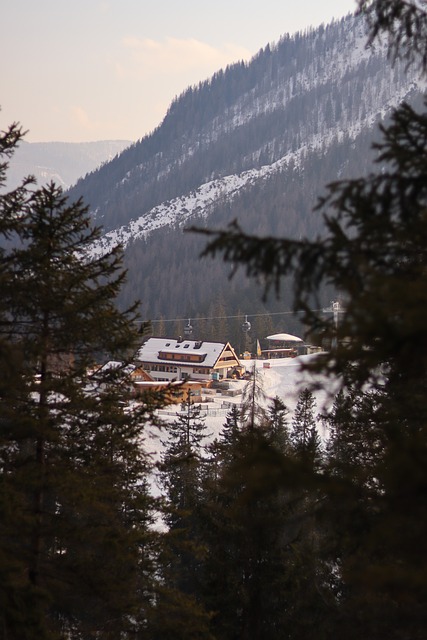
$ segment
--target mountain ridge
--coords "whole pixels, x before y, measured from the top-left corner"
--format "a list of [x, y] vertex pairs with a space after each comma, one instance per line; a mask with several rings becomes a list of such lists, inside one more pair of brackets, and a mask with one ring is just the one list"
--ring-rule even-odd
[[[102, 191], [105, 201], [93, 204], [93, 212], [107, 231], [120, 226], [116, 221], [112, 224], [106, 211], [109, 207], [108, 196], [111, 192], [125, 192], [129, 201], [135, 193], [132, 215], [122, 222], [138, 217], [163, 201], [172, 199], [216, 178], [273, 163], [298, 144], [294, 134], [262, 138], [261, 143], [254, 142], [250, 152], [244, 150], [237, 159], [228, 149], [227, 158], [219, 168], [212, 158], [212, 146], [221, 137], [241, 137], [252, 131], [240, 131], [256, 120], [256, 130], [265, 128], [272, 113], [281, 115], [300, 106], [297, 99], [312, 93], [311, 99], [319, 104], [329, 99], [332, 119], [337, 119], [337, 108], [342, 112], [342, 130], [355, 125], [350, 110], [331, 102], [337, 99], [325, 85], [334, 78], [334, 88], [341, 81], [345, 85], [355, 79], [356, 71], [364, 64], [379, 67], [378, 54], [383, 60], [386, 56], [385, 49], [379, 54], [366, 51], [363, 21], [350, 17], [310, 32], [304, 36], [284, 37], [273, 50], [269, 45], [258, 53], [247, 65], [239, 63], [219, 72], [196, 88], [190, 87], [173, 101], [161, 125], [151, 134], [129, 148], [117, 158], [123, 168], [118, 177], [108, 174], [108, 185]], [[198, 173], [187, 187], [188, 179], [171, 188], [168, 184], [161, 195], [154, 187], [147, 195], [147, 186], [151, 183], [170, 183], [169, 175], [197, 155], [199, 167], [203, 162], [203, 152], [209, 148], [210, 159], [205, 170]], [[225, 95], [233, 92], [227, 87], [236, 85], [240, 76], [243, 84], [253, 84], [252, 88], [229, 98], [226, 111], [211, 117], [206, 114], [214, 110], [212, 103], [219, 100], [218, 94]], [[300, 138], [317, 135], [325, 139], [325, 134], [336, 128], [321, 122], [312, 123], [299, 133]], [[381, 91], [390, 93], [382, 98], [382, 107], [396, 95], [395, 72], [390, 70], [387, 77], [383, 79]], [[377, 92], [378, 86], [372, 87], [373, 72], [367, 75], [371, 82], [361, 89], [360, 102], [366, 102], [367, 93]], [[97, 171], [87, 178], [86, 184], [101, 177], [102, 172]], [[258, 83], [254, 78], [262, 62], [264, 70]], [[406, 95], [415, 82], [413, 77], [399, 99]], [[228, 98], [224, 97], [218, 102], [222, 110]], [[85, 195], [86, 186], [79, 183], [78, 188]], [[304, 67], [303, 62], [310, 52], [311, 58]], [[197, 102], [196, 118], [191, 106]], [[254, 92], [256, 87], [261, 87], [257, 97]], [[209, 100], [203, 103], [206, 92]], [[298, 57], [299, 48], [304, 55]], [[289, 60], [285, 57], [289, 49]]]
[[[133, 144], [111, 161], [76, 184], [70, 192], [71, 196], [82, 196], [90, 206], [95, 221], [104, 227], [104, 234], [93, 253], [104, 252], [116, 242], [123, 242], [129, 281], [122, 303], [130, 302], [132, 295], [142, 299], [144, 315], [178, 317], [204, 313], [220, 298], [233, 313], [248, 304], [259, 309], [267, 308], [260, 300], [259, 288], [242, 277], [230, 284], [227, 266], [199, 261], [200, 241], [182, 233], [188, 223], [221, 228], [237, 217], [248, 232], [284, 234], [298, 237], [320, 233], [322, 218], [312, 210], [324, 185], [337, 179], [356, 177], [366, 172], [372, 165], [371, 143], [379, 137], [377, 125], [403, 100], [418, 100], [426, 87], [415, 72], [407, 72], [403, 64], [390, 65], [385, 47], [367, 50], [363, 19], [348, 17], [294, 36], [285, 36], [275, 45], [267, 45], [247, 63], [238, 63], [219, 71], [207, 80], [187, 89], [173, 101], [163, 121], [155, 131]], [[288, 287], [280, 304], [290, 306], [290, 295]], [[277, 308], [278, 303], [270, 300], [268, 308]]]

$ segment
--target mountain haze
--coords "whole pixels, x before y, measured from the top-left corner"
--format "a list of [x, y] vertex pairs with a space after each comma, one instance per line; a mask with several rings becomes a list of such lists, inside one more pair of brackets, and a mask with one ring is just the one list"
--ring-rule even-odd
[[[296, 237], [312, 236], [322, 230], [321, 216], [312, 210], [327, 183], [339, 179], [355, 177], [368, 172], [373, 158], [370, 145], [379, 137], [378, 126], [402, 100], [417, 101], [424, 90], [415, 71], [407, 71], [401, 62], [392, 67], [384, 49], [367, 50], [363, 20], [349, 16], [326, 26], [282, 38], [278, 43], [265, 46], [249, 63], [238, 63], [216, 73], [211, 79], [189, 88], [173, 101], [160, 127], [76, 184], [71, 191], [72, 197], [83, 196], [96, 222], [104, 227], [104, 237], [93, 250], [96, 255], [119, 241], [125, 246], [125, 259], [129, 272], [127, 288], [123, 291], [122, 304], [130, 303], [135, 297], [141, 300], [142, 316], [154, 319], [190, 318], [229, 315], [276, 313], [273, 329], [288, 330], [293, 326], [290, 316], [278, 315], [290, 307], [290, 294], [286, 283], [281, 301], [261, 302], [261, 289], [240, 274], [229, 282], [228, 267], [219, 262], [198, 259], [205, 240], [182, 229], [195, 225], [221, 229], [236, 217], [245, 230], [260, 234], [278, 234]], [[268, 328], [259, 324], [257, 331], [262, 334]]]
[[21, 140], [19, 147], [10, 161], [8, 175], [8, 186], [12, 188], [18, 185], [25, 176], [32, 175], [36, 178], [37, 184], [41, 185], [53, 181], [64, 188], [70, 188], [79, 178], [96, 169], [103, 163], [111, 160], [126, 147], [130, 145], [130, 141], [110, 141], [105, 141], [74, 143], [60, 142], [45, 142], [29, 143]]

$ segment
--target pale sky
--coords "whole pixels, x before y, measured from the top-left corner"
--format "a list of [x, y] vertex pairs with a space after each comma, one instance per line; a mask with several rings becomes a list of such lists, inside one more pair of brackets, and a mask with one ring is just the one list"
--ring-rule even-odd
[[30, 142], [51, 141], [79, 142], [113, 139], [137, 140], [160, 124], [172, 99], [190, 86], [208, 78], [216, 71], [240, 60], [249, 60], [261, 47], [277, 41], [282, 35], [325, 23], [355, 10], [356, 0], [4, 0], [1, 7], [0, 70], [0, 130], [17, 120], [28, 132], [25, 139]]

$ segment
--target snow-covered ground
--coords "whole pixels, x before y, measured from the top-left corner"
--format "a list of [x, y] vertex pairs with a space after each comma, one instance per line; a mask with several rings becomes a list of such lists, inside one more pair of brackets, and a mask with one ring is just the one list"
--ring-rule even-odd
[[[301, 370], [301, 365], [316, 355], [294, 357], [290, 358], [264, 360], [242, 361], [249, 372], [255, 363], [257, 375], [265, 395], [265, 405], [269, 404], [275, 396], [280, 397], [289, 410], [291, 419], [298, 400], [298, 395], [304, 388], [309, 387], [315, 382], [313, 376]], [[243, 380], [234, 380], [228, 382], [229, 390], [237, 395], [228, 395], [226, 391], [208, 396], [209, 402], [202, 403], [203, 411], [206, 415], [205, 422], [208, 427], [207, 431], [210, 435], [209, 439], [213, 439], [218, 436], [223, 427], [226, 416], [232, 404], [240, 405], [242, 398], [241, 392], [248, 382]], [[166, 430], [152, 427], [148, 430], [145, 444], [147, 449], [152, 455], [154, 460], [158, 460], [163, 449], [162, 440], [168, 439]], [[330, 403], [331, 382], [326, 381], [321, 390], [312, 391], [316, 401], [316, 411], [321, 412]], [[180, 405], [172, 405], [160, 413], [160, 417], [166, 422], [172, 422], [176, 416], [176, 412], [180, 410]], [[322, 425], [320, 420], [318, 426], [321, 437], [326, 436], [322, 431]]]

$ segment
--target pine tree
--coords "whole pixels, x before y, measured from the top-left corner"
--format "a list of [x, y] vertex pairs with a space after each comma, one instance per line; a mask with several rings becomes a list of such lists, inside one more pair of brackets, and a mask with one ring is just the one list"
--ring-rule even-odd
[[172, 511], [167, 520], [169, 526], [174, 527], [181, 522], [181, 514], [192, 509], [197, 503], [200, 486], [200, 473], [203, 445], [207, 437], [205, 420], [201, 415], [201, 407], [192, 403], [189, 393], [186, 399], [181, 406], [181, 411], [177, 413], [177, 418], [168, 426], [168, 440], [164, 442], [166, 449], [161, 462], [162, 484], [167, 492], [168, 500], [172, 507]]
[[[149, 406], [128, 411], [130, 386], [125, 365], [135, 346], [135, 309], [120, 313], [114, 303], [125, 276], [121, 266], [120, 248], [96, 260], [88, 260], [85, 253], [100, 232], [92, 226], [86, 208], [80, 200], [71, 204], [56, 185], [35, 190], [27, 181], [21, 188], [0, 198], [4, 244], [0, 281], [2, 305], [2, 339], [11, 349], [1, 350], [1, 360], [13, 373], [7, 384], [0, 385], [0, 484], [1, 488], [0, 625], [4, 638], [115, 637], [133, 635], [143, 623], [150, 607], [155, 571], [149, 549], [155, 546], [155, 537], [150, 531], [153, 510], [146, 486], [148, 463], [141, 447]], [[2, 148], [8, 155], [20, 137], [19, 131], [12, 129], [2, 137]], [[118, 366], [102, 368], [91, 378], [88, 372], [97, 359], [116, 358]]]
[[292, 421], [292, 426], [290, 436], [294, 453], [299, 460], [309, 469], [313, 471], [319, 468], [321, 458], [321, 451], [320, 438], [317, 429], [315, 415], [315, 409], [316, 403], [312, 392], [307, 388], [300, 392]]
[[169, 582], [186, 595], [196, 597], [198, 588], [198, 576], [200, 560], [199, 536], [196, 513], [199, 507], [201, 498], [201, 481], [203, 473], [203, 455], [204, 445], [207, 435], [205, 421], [201, 416], [200, 406], [192, 404], [189, 393], [187, 399], [183, 402], [175, 420], [168, 427], [168, 440], [164, 442], [166, 448], [161, 461], [160, 469], [162, 486], [166, 493], [165, 512], [165, 521], [168, 527], [167, 540], [170, 558], [167, 575]]
[[204, 443], [207, 436], [205, 422], [199, 406], [192, 404], [189, 393], [174, 421], [165, 427], [168, 432], [168, 439], [163, 442], [165, 449], [159, 465], [160, 483], [165, 494], [159, 507], [165, 524], [167, 528], [161, 537], [158, 556], [157, 573], [158, 580], [155, 589], [155, 598], [156, 606], [148, 610], [148, 621], [146, 629], [149, 638], [166, 638], [164, 640], [211, 639], [209, 628], [210, 615], [201, 602], [200, 591], [200, 568], [203, 552], [200, 536], [199, 510], [203, 495], [201, 486], [204, 475]]
[[269, 406], [267, 411], [268, 421], [268, 429], [267, 436], [274, 446], [275, 446], [284, 454], [288, 454], [290, 447], [290, 437], [288, 420], [289, 410], [279, 396], [275, 396]]
[[246, 384], [242, 392], [241, 418], [242, 424], [245, 429], [250, 430], [265, 425], [266, 419], [265, 401], [266, 399], [261, 376], [254, 361], [251, 371], [250, 379]]
[[374, 487], [378, 490], [377, 466], [382, 457], [385, 443], [381, 440], [382, 432], [379, 426], [381, 417], [377, 415], [380, 407], [381, 397], [373, 392], [357, 393], [352, 390], [340, 390], [335, 399], [331, 409], [322, 419], [328, 432], [326, 451], [327, 464], [331, 474], [340, 477], [345, 477], [348, 473], [349, 468], [354, 467], [351, 475], [358, 479], [359, 486]]
[[[426, 626], [427, 583], [425, 545], [427, 515], [425, 503], [427, 458], [427, 419], [426, 388], [427, 378], [426, 281], [426, 245], [427, 105], [419, 112], [404, 103], [393, 114], [390, 125], [380, 127], [382, 141], [376, 145], [378, 169], [364, 178], [330, 184], [326, 197], [320, 200], [319, 208], [324, 214], [325, 232], [314, 240], [249, 236], [236, 224], [214, 236], [204, 253], [212, 256], [218, 252], [235, 267], [241, 263], [250, 277], [263, 278], [267, 288], [279, 294], [284, 277], [294, 277], [294, 307], [310, 330], [333, 337], [335, 327], [316, 310], [323, 308], [322, 289], [330, 285], [343, 299], [344, 311], [335, 352], [313, 360], [310, 367], [341, 383], [344, 393], [360, 400], [366, 392], [373, 393], [375, 410], [359, 405], [347, 407], [345, 395], [340, 398], [333, 420], [341, 422], [331, 446], [332, 466], [319, 480], [319, 486], [327, 490], [326, 508], [336, 507], [335, 532], [345, 543], [333, 560], [341, 582], [337, 597], [338, 623], [334, 633], [339, 637], [381, 639], [423, 638]], [[358, 0], [360, 11], [367, 15], [371, 41], [385, 33], [392, 58], [405, 58], [409, 64], [418, 64], [425, 75], [427, 68], [427, 14], [423, 3], [400, 0]], [[341, 520], [342, 513], [358, 516]], [[363, 471], [363, 460], [368, 462], [368, 472]]]
[[[205, 607], [214, 613], [212, 620], [212, 633], [217, 638], [257, 638], [270, 629], [266, 626], [267, 608], [274, 600], [275, 586], [272, 571], [280, 572], [276, 547], [280, 528], [271, 526], [271, 520], [277, 517], [277, 503], [274, 510], [274, 480], [280, 466], [275, 453], [267, 444], [257, 430], [241, 431], [233, 442], [224, 443], [220, 454], [221, 464], [216, 482], [210, 482], [204, 493], [205, 498], [200, 517], [202, 538], [205, 552], [201, 567], [201, 591]], [[263, 574], [270, 585], [267, 595], [261, 587]]]
[[241, 416], [239, 407], [235, 404], [233, 404], [230, 409], [226, 416], [226, 419], [221, 432], [220, 433], [221, 440], [224, 444], [228, 444], [232, 445], [235, 441], [236, 437], [241, 431]]
[[360, 620], [369, 625], [368, 620], [372, 615], [349, 576], [358, 566], [368, 565], [370, 561], [366, 548], [369, 537], [379, 513], [379, 506], [384, 487], [379, 481], [378, 470], [382, 457], [384, 444], [377, 414], [380, 404], [376, 393], [368, 392], [362, 393], [342, 389], [337, 395], [330, 410], [321, 418], [328, 434], [324, 472], [327, 485], [322, 513], [323, 541], [321, 552], [324, 561], [329, 565], [334, 564], [336, 569], [330, 576], [331, 588], [339, 605], [331, 617], [335, 634], [344, 633], [350, 637], [360, 637], [362, 630]]
[[238, 443], [242, 431], [241, 416], [241, 412], [237, 405], [233, 405], [227, 414], [226, 419], [220, 434], [218, 443], [219, 453], [219, 457], [222, 465], [227, 465], [231, 460]]
[[[377, 146], [379, 170], [364, 178], [332, 184], [318, 206], [325, 214], [326, 234], [314, 240], [261, 238], [245, 235], [237, 225], [216, 235], [206, 252], [221, 252], [234, 264], [245, 264], [249, 275], [263, 277], [268, 287], [279, 292], [282, 278], [293, 274], [295, 286], [294, 310], [300, 311], [305, 325], [330, 337], [335, 335], [335, 325], [321, 314], [323, 285], [333, 286], [342, 297], [344, 309], [335, 350], [311, 361], [308, 366], [313, 373], [321, 372], [344, 389], [359, 394], [369, 389], [377, 395], [378, 405], [374, 421], [381, 453], [375, 464], [375, 478], [381, 490], [363, 507], [376, 517], [367, 519], [368, 529], [353, 528], [353, 553], [345, 558], [342, 574], [364, 614], [360, 619], [354, 607], [346, 619], [345, 633], [381, 638], [423, 637], [426, 621], [426, 576], [421, 559], [427, 519], [425, 503], [427, 456], [427, 406], [425, 401], [427, 388], [427, 331], [425, 326], [427, 241], [425, 178], [427, 174], [427, 109], [420, 113], [403, 103], [394, 113], [390, 125], [381, 127], [382, 141]], [[371, 423], [365, 421], [360, 446], [371, 440]], [[359, 483], [354, 466], [348, 465], [345, 482]], [[338, 489], [333, 488], [330, 495], [335, 501]]]
[[319, 620], [325, 621], [331, 612], [326, 604], [329, 586], [324, 576], [327, 572], [315, 555], [316, 546], [311, 507], [307, 490], [302, 495], [300, 482], [302, 475], [292, 457], [285, 457], [275, 442], [271, 442], [268, 430], [256, 426], [252, 429], [242, 430], [224, 446], [218, 477], [208, 484], [199, 518], [201, 535], [205, 553], [201, 565], [201, 592], [206, 609], [213, 612], [211, 627], [213, 635], [217, 638], [307, 638], [317, 638]]
[[366, 16], [369, 29], [369, 39], [371, 44], [383, 35], [387, 36], [390, 55], [394, 61], [400, 58], [406, 59], [408, 63], [420, 65], [423, 71], [427, 71], [427, 49], [426, 45], [427, 25], [427, 14], [422, 3], [403, 0], [358, 0], [359, 12]]
[[[206, 473], [203, 482], [203, 502], [198, 513], [200, 536], [205, 552], [201, 565], [200, 589], [206, 608], [213, 612], [211, 629], [216, 638], [254, 638], [268, 637], [311, 638], [316, 628], [316, 622], [326, 614], [327, 608], [323, 602], [328, 588], [320, 575], [320, 565], [314, 558], [312, 537], [313, 527], [307, 491], [302, 494], [300, 482], [303, 476], [291, 454], [286, 421], [287, 408], [277, 397], [265, 414], [250, 410], [254, 422], [241, 423], [239, 410], [235, 406], [228, 415], [215, 450], [218, 463], [211, 474]], [[249, 384], [251, 404], [253, 379]]]

